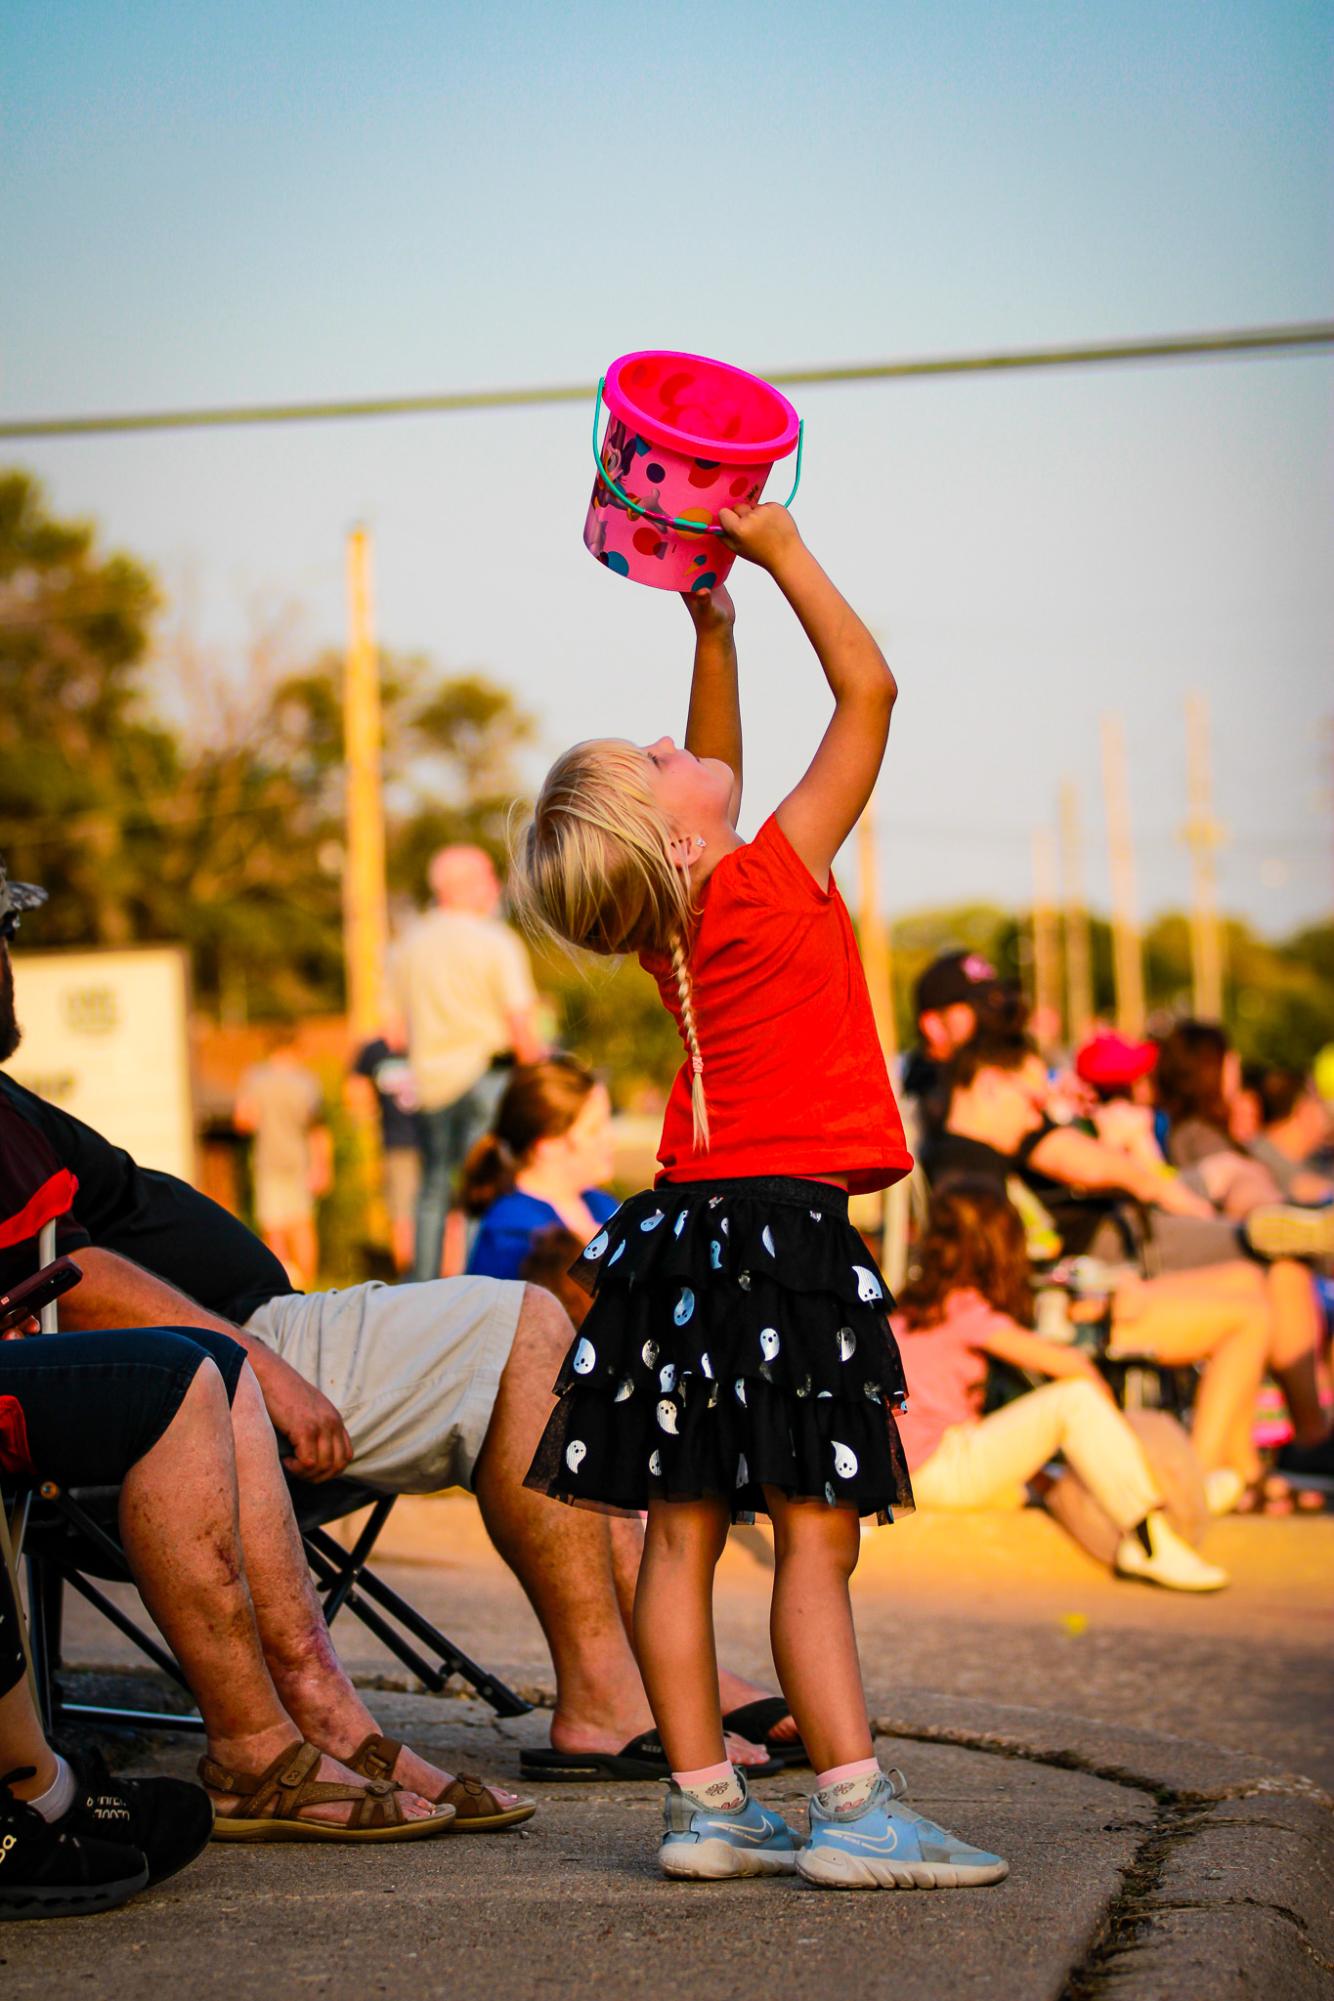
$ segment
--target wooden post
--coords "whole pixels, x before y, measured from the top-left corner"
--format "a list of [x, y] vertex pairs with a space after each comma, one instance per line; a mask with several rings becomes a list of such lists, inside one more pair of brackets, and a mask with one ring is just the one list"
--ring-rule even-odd
[[348, 641], [344, 690], [344, 728], [346, 771], [346, 859], [344, 883], [344, 937], [349, 1028], [357, 1043], [379, 1031], [384, 1019], [384, 982], [388, 935], [385, 838], [381, 767], [382, 737], [378, 658], [374, 640], [370, 536], [359, 526], [350, 532], [347, 545]]
[[[858, 821], [859, 921], [861, 952], [877, 1030], [887, 1064], [892, 1064], [898, 1049], [892, 980], [892, 952], [889, 928], [880, 906], [874, 795]], [[906, 1277], [909, 1209], [909, 1182], [903, 1179], [885, 1191], [879, 1200], [881, 1245], [880, 1264], [892, 1292], [900, 1289]]]
[[1223, 937], [1217, 909], [1216, 852], [1223, 839], [1223, 830], [1213, 817], [1208, 708], [1206, 699], [1198, 693], [1187, 697], [1187, 745], [1189, 814], [1183, 836], [1191, 852], [1193, 885], [1191, 931], [1194, 1012], [1199, 1019], [1221, 1021], [1223, 1008]]
[[1034, 1014], [1044, 1045], [1060, 1040], [1062, 1029], [1060, 942], [1056, 904], [1057, 867], [1054, 836], [1049, 829], [1043, 828], [1034, 831], [1032, 848], [1033, 870], [1033, 994]]
[[1073, 1049], [1086, 1038], [1093, 1016], [1089, 916], [1083, 893], [1082, 842], [1077, 788], [1069, 779], [1062, 784], [1060, 794], [1060, 828], [1066, 974], [1067, 1017], [1066, 1024], [1067, 1038]]
[[859, 921], [861, 954], [878, 1034], [887, 1060], [891, 1060], [897, 1052], [897, 1036], [892, 984], [892, 964], [889, 931], [879, 904], [874, 797], [868, 803], [857, 825], [859, 888]]
[[1141, 937], [1137, 921], [1134, 860], [1129, 811], [1124, 730], [1120, 716], [1105, 713], [1102, 720], [1103, 781], [1107, 825], [1112, 909], [1116, 1025], [1128, 1037], [1142, 1037], [1145, 1023], [1145, 1002]]

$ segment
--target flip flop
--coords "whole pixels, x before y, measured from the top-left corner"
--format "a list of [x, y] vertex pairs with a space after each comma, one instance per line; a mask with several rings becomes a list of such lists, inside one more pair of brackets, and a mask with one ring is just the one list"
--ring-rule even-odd
[[790, 1716], [789, 1706], [781, 1696], [757, 1699], [726, 1714], [723, 1719], [724, 1730], [738, 1735], [763, 1747], [782, 1769], [809, 1764], [808, 1752], [801, 1738], [772, 1740], [770, 1734], [780, 1722]]
[[[618, 1753], [569, 1753], [547, 1748], [521, 1749], [520, 1773], [528, 1781], [583, 1783], [643, 1780], [659, 1780], [670, 1776], [670, 1766], [656, 1731], [648, 1731], [626, 1743]], [[771, 1776], [784, 1768], [772, 1757], [765, 1763], [744, 1768], [748, 1779]]]

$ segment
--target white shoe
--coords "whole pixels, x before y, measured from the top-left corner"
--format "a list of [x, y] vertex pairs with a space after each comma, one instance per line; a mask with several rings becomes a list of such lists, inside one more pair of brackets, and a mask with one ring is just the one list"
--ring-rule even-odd
[[1146, 1551], [1136, 1531], [1123, 1536], [1118, 1546], [1114, 1566], [1117, 1574], [1155, 1584], [1168, 1589], [1193, 1592], [1211, 1592], [1225, 1587], [1229, 1581], [1228, 1574], [1219, 1567], [1207, 1563], [1172, 1528], [1162, 1513], [1155, 1511], [1146, 1518], [1151, 1551]]
[[1223, 1517], [1234, 1511], [1246, 1490], [1246, 1484], [1241, 1475], [1232, 1468], [1220, 1467], [1206, 1473], [1203, 1481], [1207, 1510], [1212, 1517]]

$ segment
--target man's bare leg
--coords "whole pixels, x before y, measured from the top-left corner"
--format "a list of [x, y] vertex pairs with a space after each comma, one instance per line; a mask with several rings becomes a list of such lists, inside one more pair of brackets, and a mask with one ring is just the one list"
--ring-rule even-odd
[[[248, 1366], [242, 1372], [232, 1405], [232, 1422], [239, 1496], [240, 1528], [260, 1644], [280, 1700], [305, 1737], [336, 1757], [349, 1758], [370, 1735], [381, 1735], [379, 1724], [352, 1683], [338, 1655], [313, 1584], [278, 1459], [273, 1431], [257, 1381]], [[404, 1747], [392, 1774], [398, 1783], [421, 1792], [428, 1799], [436, 1799], [455, 1776]]]
[[[120, 1493], [120, 1526], [127, 1557], [145, 1604], [179, 1662], [204, 1719], [209, 1754], [217, 1763], [243, 1773], [260, 1773], [305, 1733], [284, 1706], [265, 1662], [239, 1536], [237, 1477], [226, 1393], [216, 1366], [208, 1359], [198, 1369], [170, 1424], [154, 1445], [128, 1471]], [[347, 1820], [353, 1803], [336, 1802], [304, 1809], [307, 1817], [335, 1821]], [[312, 1776], [327, 1782], [355, 1780], [334, 1758], [325, 1758]], [[408, 1793], [403, 1796], [404, 1814], [416, 1818], [430, 1812], [427, 1802]], [[235, 1801], [215, 1795], [215, 1803], [225, 1812]]]
[[[527, 1286], [513, 1344], [473, 1483], [490, 1539], [522, 1584], [547, 1639], [556, 1673], [557, 1701], [550, 1738], [557, 1750], [614, 1752], [654, 1725], [630, 1640], [629, 1619], [644, 1536], [641, 1522], [559, 1504], [524, 1487], [523, 1482], [553, 1405], [552, 1387], [572, 1337], [569, 1319], [552, 1294]], [[731, 1675], [719, 1677], [724, 1703], [730, 1706], [766, 1692]], [[728, 1749], [738, 1763], [763, 1763], [763, 1749], [732, 1738]]]

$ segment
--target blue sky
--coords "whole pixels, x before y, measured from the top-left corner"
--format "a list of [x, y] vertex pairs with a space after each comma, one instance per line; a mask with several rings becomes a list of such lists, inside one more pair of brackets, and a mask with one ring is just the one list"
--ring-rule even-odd
[[[0, 410], [14, 415], [588, 379], [626, 348], [674, 344], [765, 367], [1330, 317], [1330, 9], [1296, 4], [906, 5], [569, 6], [104, 4], [51, 0], [0, 27], [4, 294], [0, 301]], [[1197, 686], [1212, 698], [1225, 901], [1271, 931], [1328, 912], [1334, 757], [1328, 357], [804, 391], [808, 472], [797, 512], [809, 542], [886, 641], [903, 689], [881, 793], [882, 882], [892, 911], [970, 897], [1026, 902], [1031, 829], [1050, 820], [1063, 774], [1083, 786], [1094, 899], [1104, 899], [1097, 718], [1112, 707], [1127, 721], [1142, 906], [1182, 901], [1183, 697]], [[579, 540], [590, 472], [585, 411], [569, 409], [258, 432], [49, 443], [9, 454], [40, 473], [58, 510], [96, 515], [110, 539], [150, 559], [223, 665], [239, 656], [256, 600], [290, 601], [312, 646], [340, 633], [342, 534], [357, 519], [375, 529], [382, 638], [500, 678], [542, 717], [546, 749], [594, 732], [653, 736], [683, 719], [689, 628], [673, 600], [611, 579]], [[749, 826], [797, 776], [823, 721], [819, 674], [763, 577], [736, 578], [749, 727]]]

